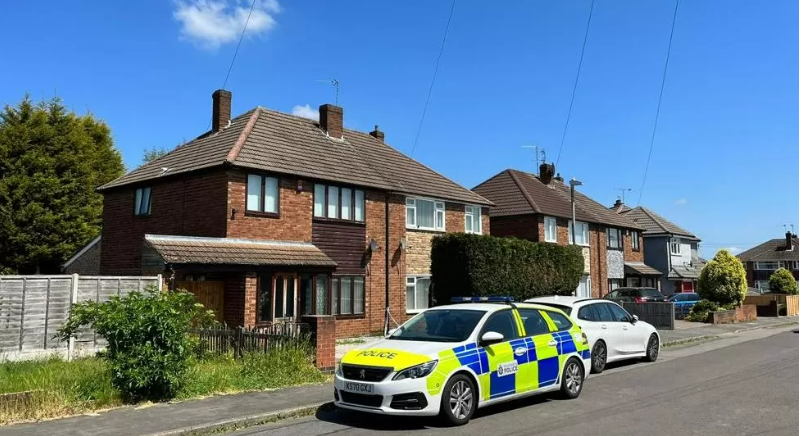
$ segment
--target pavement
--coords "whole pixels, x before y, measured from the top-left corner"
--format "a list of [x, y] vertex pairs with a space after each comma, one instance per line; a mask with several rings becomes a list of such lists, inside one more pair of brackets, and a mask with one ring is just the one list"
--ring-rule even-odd
[[[105, 436], [167, 436], [209, 434], [248, 426], [255, 426], [285, 418], [316, 414], [323, 414], [320, 419], [326, 422], [336, 419], [328, 417], [320, 406], [331, 401], [332, 389], [330, 384], [304, 386], [272, 391], [219, 396], [196, 400], [116, 409], [111, 411], [35, 423], [19, 424], [0, 428], [0, 436], [75, 436], [82, 435]], [[666, 364], [702, 352], [730, 346], [739, 342], [770, 337], [779, 333], [782, 329], [789, 330], [788, 324], [797, 324], [798, 317], [786, 317], [776, 319], [762, 318], [756, 323], [713, 326], [705, 325], [681, 328], [673, 331], [659, 331], [665, 345], [696, 341], [701, 345], [688, 346], [666, 346], [656, 364], [636, 364], [610, 368], [600, 376], [604, 377], [632, 369], [638, 369], [660, 364]], [[798, 337], [794, 335], [795, 357], [795, 415], [797, 420], [798, 400], [797, 362], [798, 352]], [[695, 373], [686, 368], [698, 368], [690, 363], [678, 368], [678, 372]], [[640, 385], [626, 382], [622, 385], [632, 385], [631, 392], [639, 392]], [[665, 369], [660, 369], [656, 378], [663, 379]], [[717, 338], [711, 342], [699, 342], [711, 338]], [[685, 400], [674, 397], [673, 402]], [[300, 430], [300, 434], [306, 434], [306, 429]], [[742, 359], [736, 358], [737, 366]], [[330, 425], [345, 425], [334, 423]]]

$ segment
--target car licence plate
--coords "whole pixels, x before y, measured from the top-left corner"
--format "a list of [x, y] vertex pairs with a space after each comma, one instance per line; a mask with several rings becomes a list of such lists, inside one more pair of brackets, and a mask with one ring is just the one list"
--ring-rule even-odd
[[361, 383], [353, 382], [345, 382], [344, 389], [350, 392], [372, 394], [373, 392], [374, 386], [370, 384]]

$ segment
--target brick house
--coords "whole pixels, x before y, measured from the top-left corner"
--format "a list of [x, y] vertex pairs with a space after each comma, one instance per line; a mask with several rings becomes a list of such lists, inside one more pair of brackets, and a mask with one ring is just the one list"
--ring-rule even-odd
[[100, 269], [101, 237], [97, 236], [79, 250], [69, 259], [62, 265], [61, 269], [64, 274], [99, 275]]
[[[566, 245], [572, 243], [572, 236], [569, 231], [572, 218], [570, 189], [558, 175], [554, 177], [555, 169], [552, 164], [541, 164], [539, 176], [508, 168], [472, 189], [495, 204], [490, 210], [490, 227], [492, 236], [517, 237], [528, 240]], [[585, 263], [584, 274], [576, 292], [577, 296], [600, 297], [625, 284], [628, 278], [635, 277], [641, 280], [642, 286], [655, 286], [659, 272], [643, 264], [642, 227], [636, 223], [611, 211], [583, 194], [576, 192], [576, 244], [582, 246]]]
[[747, 250], [736, 256], [743, 262], [746, 271], [748, 286], [764, 292], [769, 291], [769, 278], [777, 269], [782, 268], [788, 269], [798, 282], [799, 278], [799, 239], [797, 235], [787, 231], [784, 238], [772, 239]]
[[226, 324], [251, 326], [294, 319], [303, 315], [336, 315], [337, 336], [344, 337], [383, 331], [386, 306], [397, 322], [428, 306], [428, 295], [431, 237], [448, 232], [489, 232], [488, 201], [390, 147], [377, 127], [369, 134], [343, 128], [343, 108], [328, 104], [319, 107], [319, 122], [258, 107], [231, 119], [231, 92], [219, 90], [213, 93], [212, 130], [167, 154], [99, 188], [104, 195], [103, 246], [99, 270], [104, 274], [141, 274], [159, 272], [181, 284], [196, 281], [216, 282], [224, 289], [217, 308]]

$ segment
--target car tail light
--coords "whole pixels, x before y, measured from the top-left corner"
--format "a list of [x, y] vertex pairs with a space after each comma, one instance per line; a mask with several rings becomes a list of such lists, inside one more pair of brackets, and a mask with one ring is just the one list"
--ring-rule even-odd
[[582, 344], [584, 345], [588, 345], [589, 343], [588, 339], [585, 333], [582, 332], [581, 337], [582, 335]]
[[642, 297], [634, 297], [634, 302], [639, 303], [643, 303], [647, 301], [646, 298]]

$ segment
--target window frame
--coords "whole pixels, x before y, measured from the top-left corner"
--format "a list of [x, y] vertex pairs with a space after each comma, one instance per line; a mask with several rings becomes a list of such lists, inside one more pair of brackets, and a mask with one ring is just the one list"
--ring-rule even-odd
[[[350, 185], [343, 185], [320, 183], [314, 183], [312, 190], [312, 219], [315, 221], [331, 221], [364, 225], [366, 221], [366, 194], [364, 190]], [[329, 207], [329, 193], [332, 187], [337, 190], [336, 203], [336, 217], [328, 217]], [[343, 200], [343, 190], [349, 190], [350, 194], [349, 213], [347, 218], [342, 218]], [[315, 206], [317, 202], [317, 190], [319, 186], [323, 187], [322, 194], [323, 198], [322, 207], [322, 215], [316, 215]], [[361, 221], [356, 218], [357, 201], [360, 192], [362, 201], [360, 206], [361, 214]]]
[[[548, 324], [548, 321], [543, 314], [543, 310], [531, 308], [518, 308], [518, 315], [520, 318], [523, 325], [524, 335], [528, 337], [543, 335], [549, 335], [553, 332]], [[540, 333], [529, 332], [525, 327], [526, 320], [523, 319], [523, 312], [533, 312], [542, 319], [545, 323], [548, 330], [546, 332]], [[529, 317], [527, 315], [526, 319]]]
[[[355, 275], [344, 274], [342, 275], [332, 275], [329, 279], [329, 294], [331, 295], [329, 311], [338, 319], [347, 319], [364, 318], [366, 310], [367, 294], [367, 285], [366, 276], [357, 274]], [[342, 303], [341, 305], [343, 291], [342, 282], [342, 278], [350, 279], [350, 288], [348, 291], [350, 298], [350, 303], [349, 307], [350, 313], [342, 313]], [[362, 299], [361, 312], [356, 312], [355, 295], [355, 284], [358, 278], [362, 278]], [[336, 295], [334, 295], [334, 282], [336, 282]], [[336, 305], [333, 304], [336, 299]]]
[[494, 317], [507, 313], [511, 315], [513, 322], [513, 328], [516, 333], [516, 337], [508, 338], [504, 337], [503, 341], [500, 342], [503, 343], [522, 338], [520, 329], [517, 323], [517, 319], [511, 307], [510, 308], [506, 308], [492, 312], [483, 323], [479, 332], [478, 339], [482, 338], [485, 333], [487, 333], [487, 326]]
[[590, 238], [589, 225], [587, 222], [577, 221], [576, 222], [577, 225], [576, 232], [577, 237], [581, 233], [582, 243], [578, 243], [574, 244], [573, 237], [573, 233], [572, 229], [573, 221], [568, 219], [568, 245], [574, 245], [590, 247]]
[[[151, 215], [152, 207], [152, 186], [142, 186], [144, 187], [139, 187], [134, 190], [134, 217], [146, 217]], [[141, 211], [142, 201], [145, 191], [147, 194], [147, 210], [144, 212]]]
[[[404, 306], [407, 314], [416, 314], [426, 310], [430, 307], [431, 296], [430, 295], [430, 285], [431, 275], [425, 275], [419, 274], [415, 275], [414, 274], [410, 275], [406, 275], [406, 278], [404, 290], [404, 297], [406, 301], [408, 293], [408, 289], [411, 285], [414, 289], [413, 295], [415, 299], [414, 303], [414, 308], [410, 310], [406, 305]], [[429, 280], [429, 287], [426, 291], [426, 307], [420, 308], [417, 304], [416, 294], [417, 288], [417, 281], [421, 279], [425, 279]], [[410, 279], [412, 281], [410, 284]]]
[[[620, 288], [626, 287], [625, 286], [625, 279], [617, 278], [610, 278], [612, 279], [608, 279], [608, 294], [610, 294], [616, 290]], [[619, 284], [616, 288], [612, 288], [613, 281], [614, 282], [620, 283]]]
[[[406, 228], [412, 230], [418, 230], [440, 232], [446, 232], [446, 203], [445, 201], [432, 198], [422, 197], [406, 197]], [[434, 212], [433, 219], [434, 227], [422, 227], [418, 224], [420, 220], [417, 214], [419, 209], [417, 202], [419, 201], [432, 202]], [[410, 207], [414, 210], [414, 223], [410, 223], [408, 213]], [[442, 214], [442, 226], [438, 227], [438, 219], [440, 211]]]
[[631, 230], [629, 231], [631, 242], [631, 250], [637, 252], [639, 252], [641, 248], [640, 247], [640, 236], [639, 231], [635, 230]]
[[[465, 233], [473, 234], [477, 234], [479, 235], [483, 234], [482, 215], [482, 211], [481, 206], [471, 205], [465, 205]], [[475, 228], [476, 221], [478, 225], [478, 231], [476, 231], [472, 228], [468, 230], [467, 221], [468, 217], [471, 217]]]
[[[309, 277], [311, 281], [311, 300], [310, 304], [311, 310], [310, 314], [303, 313], [305, 308], [301, 306], [299, 310], [301, 316], [330, 315], [332, 307], [331, 275], [326, 273], [302, 273], [298, 275], [298, 298], [300, 301], [302, 294], [301, 282], [305, 277]], [[325, 277], [326, 282], [324, 291], [327, 296], [327, 302], [325, 310], [325, 313], [318, 313], [317, 308], [317, 298], [318, 294], [317, 289], [318, 281], [321, 276]]]
[[[780, 262], [778, 261], [755, 261], [754, 264], [754, 270], [757, 271], [774, 271], [780, 268], [781, 266]], [[763, 268], [760, 266], [764, 264], [774, 264], [776, 268]]]
[[[613, 227], [606, 227], [607, 245], [607, 249], [616, 250], [623, 250], [624, 244], [623, 237], [623, 233], [622, 229]], [[611, 243], [612, 239], [610, 234], [615, 233], [617, 234], [617, 246], [612, 246]]]
[[[669, 240], [669, 249], [670, 255], [681, 255], [681, 241], [679, 238], [671, 237]], [[677, 250], [678, 251], [673, 251], [674, 245], [676, 246]]]
[[[281, 190], [281, 178], [270, 175], [258, 173], [246, 173], [245, 200], [245, 216], [254, 216], [274, 218], [280, 218], [281, 202], [280, 198]], [[250, 180], [251, 176], [258, 177], [260, 181], [259, 210], [252, 210], [248, 209], [248, 197], [251, 183]], [[275, 194], [276, 198], [276, 212], [270, 212], [266, 211], [266, 199], [267, 195], [266, 188], [266, 183], [267, 179], [274, 179], [276, 182], [276, 190]]]
[[[549, 216], [545, 216], [543, 221], [544, 231], [544, 241], [551, 243], [558, 243], [558, 225], [557, 218]], [[549, 228], [552, 223], [553, 232], [552, 239], [549, 239]]]

